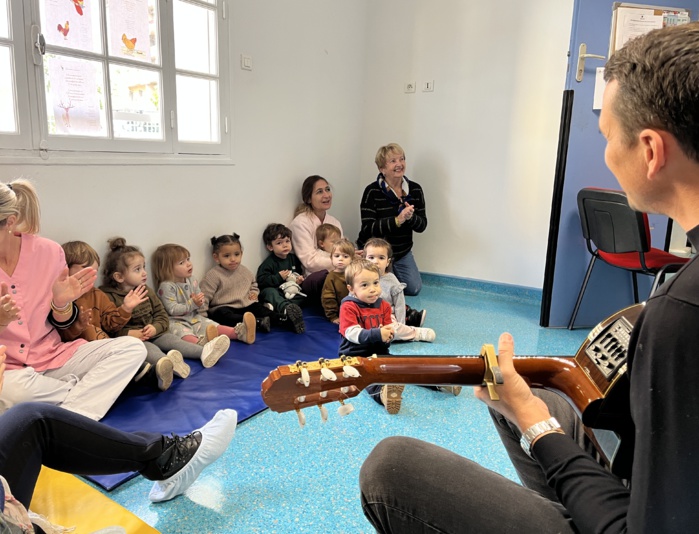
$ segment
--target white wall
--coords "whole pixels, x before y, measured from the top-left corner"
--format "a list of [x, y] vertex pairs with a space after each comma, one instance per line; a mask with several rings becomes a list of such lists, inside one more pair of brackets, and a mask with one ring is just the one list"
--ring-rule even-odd
[[[400, 143], [407, 153], [407, 175], [422, 185], [426, 196], [429, 225], [425, 233], [416, 237], [415, 254], [421, 271], [541, 288], [543, 279], [562, 94], [564, 89], [573, 0], [504, 0], [490, 7], [481, 2], [458, 0], [384, 0], [373, 2], [368, 27], [366, 98], [361, 158], [363, 179], [359, 191], [378, 174], [373, 161], [378, 147], [392, 141]], [[408, 81], [417, 81], [417, 93], [405, 95], [402, 85]], [[434, 79], [434, 92], [422, 92], [422, 82]]]
[[[231, 61], [233, 104], [234, 165], [152, 165], [144, 166], [6, 165], [1, 168], [3, 181], [22, 175], [36, 180], [42, 203], [42, 234], [60, 242], [71, 239], [87, 240], [101, 253], [106, 252], [106, 238], [122, 234], [128, 242], [141, 247], [148, 256], [160, 243], [178, 242], [191, 250], [197, 276], [202, 276], [211, 264], [209, 238], [216, 234], [239, 232], [245, 249], [244, 262], [254, 270], [264, 257], [261, 234], [268, 222], [289, 222], [300, 199], [300, 184], [310, 173], [330, 177], [338, 198], [351, 197], [353, 202], [338, 203], [333, 211], [352, 230], [353, 219], [358, 219], [356, 192], [358, 174], [366, 19], [365, 2], [327, 2], [323, 0], [236, 0], [232, 4]], [[240, 53], [253, 56], [253, 72], [240, 70]]]
[[[210, 266], [208, 240], [212, 235], [235, 231], [241, 235], [246, 251], [245, 263], [254, 269], [264, 256], [260, 232], [269, 221], [288, 222], [299, 199], [300, 182], [310, 173], [329, 177], [335, 191], [333, 214], [341, 220], [347, 236], [355, 240], [359, 227], [359, 200], [363, 186], [375, 177], [374, 156], [377, 147], [393, 140], [403, 145], [408, 155], [408, 174], [426, 189], [430, 225], [426, 233], [417, 237], [415, 251], [423, 271], [536, 287], [542, 284], [559, 115], [573, 0], [532, 0], [521, 6], [514, 0], [502, 0], [495, 11], [470, 0], [294, 0], [233, 0], [230, 60], [232, 70], [234, 165], [50, 165], [2, 165], [2, 181], [21, 175], [35, 179], [43, 202], [42, 234], [61, 242], [72, 238], [88, 241], [102, 254], [108, 237], [119, 234], [148, 253], [163, 242], [177, 242], [190, 248], [198, 277]], [[404, 81], [436, 80], [434, 93], [403, 94]], [[253, 72], [239, 70], [241, 52], [253, 57]]]

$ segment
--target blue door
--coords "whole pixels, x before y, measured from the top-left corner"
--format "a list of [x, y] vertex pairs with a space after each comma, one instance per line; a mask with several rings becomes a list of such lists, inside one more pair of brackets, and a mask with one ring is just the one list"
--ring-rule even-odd
[[[544, 326], [563, 327], [568, 325], [590, 257], [582, 237], [576, 197], [582, 187], [597, 187], [619, 189], [618, 182], [604, 164], [605, 141], [598, 128], [599, 110], [592, 110], [597, 67], [604, 67], [605, 60], [587, 59], [582, 81], [575, 81], [580, 43], [586, 43], [588, 53], [608, 57], [613, 4], [611, 0], [575, 0], [571, 37], [569, 65], [564, 96], [556, 182], [554, 189], [540, 324]], [[590, 326], [633, 302], [631, 274], [598, 261], [594, 267], [575, 326]], [[653, 246], [663, 248], [668, 219], [660, 216], [650, 216]], [[684, 4], [659, 0], [652, 5], [687, 9], [694, 21], [699, 7], [699, 0], [686, 0]], [[643, 300], [648, 293], [651, 281], [645, 276], [639, 275], [639, 297]]]

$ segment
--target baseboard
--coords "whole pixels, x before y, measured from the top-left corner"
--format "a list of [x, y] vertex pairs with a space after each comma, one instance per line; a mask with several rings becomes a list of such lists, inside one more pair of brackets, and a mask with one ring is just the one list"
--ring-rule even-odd
[[541, 304], [542, 294], [542, 290], [536, 288], [465, 278], [432, 273], [427, 273], [421, 272], [422, 281], [424, 285], [481, 292], [504, 297], [537, 304]]

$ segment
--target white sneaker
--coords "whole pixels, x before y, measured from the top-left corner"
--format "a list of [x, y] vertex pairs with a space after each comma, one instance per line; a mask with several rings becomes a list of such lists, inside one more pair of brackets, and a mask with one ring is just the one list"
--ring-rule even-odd
[[204, 368], [209, 368], [215, 365], [219, 360], [227, 351], [230, 345], [230, 339], [224, 335], [220, 335], [204, 345], [201, 357], [201, 361]]
[[219, 410], [212, 420], [198, 430], [202, 436], [201, 442], [195, 454], [185, 466], [172, 476], [167, 479], [155, 482], [149, 495], [149, 499], [153, 502], [159, 502], [171, 499], [185, 492], [192, 484], [203, 470], [212, 463], [226, 450], [234, 435], [237, 422], [237, 412], [231, 409]]
[[436, 334], [434, 330], [430, 328], [416, 328], [417, 334], [415, 341], [433, 342], [436, 338]]
[[155, 371], [158, 387], [161, 391], [165, 391], [171, 386], [173, 379], [173, 369], [174, 367], [172, 361], [167, 356], [163, 356], [155, 365]]
[[188, 377], [191, 370], [189, 366], [185, 363], [182, 355], [179, 351], [175, 350], [171, 350], [165, 355], [173, 364], [173, 374], [183, 379]]

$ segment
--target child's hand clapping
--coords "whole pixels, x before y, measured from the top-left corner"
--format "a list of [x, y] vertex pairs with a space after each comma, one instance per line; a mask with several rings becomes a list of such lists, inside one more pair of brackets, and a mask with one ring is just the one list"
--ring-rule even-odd
[[284, 271], [280, 271], [279, 274], [282, 278], [282, 279], [286, 281], [291, 273], [293, 271], [289, 270], [282, 270]]
[[2, 283], [0, 286], [0, 328], [5, 327], [11, 322], [20, 318], [19, 311], [21, 311], [9, 293], [9, 290], [6, 284]]
[[258, 293], [254, 291], [250, 291], [250, 292], [248, 295], [248, 297], [251, 301], [256, 302], [258, 301]]
[[140, 285], [128, 292], [124, 298], [122, 305], [123, 309], [129, 313], [133, 312], [136, 306], [147, 300], [147, 289], [145, 285]]
[[191, 297], [193, 301], [196, 305], [197, 307], [201, 307], [204, 303], [205, 298], [204, 293], [201, 292], [193, 294], [192, 293]]
[[80, 334], [84, 331], [91, 322], [92, 316], [92, 309], [85, 310], [83, 306], [80, 306], [80, 311], [78, 317], [78, 324], [80, 328]]
[[390, 325], [385, 325], [380, 328], [381, 332], [382, 342], [386, 343], [390, 342], [393, 338], [394, 336], [393, 327]]

